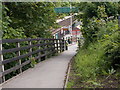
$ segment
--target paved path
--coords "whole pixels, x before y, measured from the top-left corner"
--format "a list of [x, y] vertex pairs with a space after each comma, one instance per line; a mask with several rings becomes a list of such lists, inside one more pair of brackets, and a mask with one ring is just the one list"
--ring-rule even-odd
[[1, 87], [6, 88], [63, 88], [65, 76], [66, 76], [66, 72], [68, 65], [68, 64], [71, 59], [76, 53], [77, 45], [71, 45], [70, 47], [69, 45], [69, 50], [67, 51], [65, 51], [57, 56], [55, 56], [42, 62], [38, 64], [33, 68], [30, 69], [10, 80]]

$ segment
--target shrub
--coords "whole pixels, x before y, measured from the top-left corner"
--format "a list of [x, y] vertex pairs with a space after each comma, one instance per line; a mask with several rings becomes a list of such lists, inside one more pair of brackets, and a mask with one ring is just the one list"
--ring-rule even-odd
[[109, 63], [110, 61], [110, 66], [111, 66], [115, 69], [120, 68], [120, 32], [118, 31], [114, 33], [110, 38], [110, 43], [107, 44], [105, 48], [106, 49], [105, 52], [106, 59]]

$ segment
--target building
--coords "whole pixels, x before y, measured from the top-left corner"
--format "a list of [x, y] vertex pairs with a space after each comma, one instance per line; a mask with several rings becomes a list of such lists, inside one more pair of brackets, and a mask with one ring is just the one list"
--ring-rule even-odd
[[72, 23], [73, 23], [75, 27], [73, 27], [73, 24], [71, 28], [71, 16], [68, 16], [63, 19], [57, 20], [58, 25], [59, 25], [62, 27], [57, 29], [52, 30], [52, 36], [53, 34], [54, 38], [59, 39], [64, 38], [66, 40], [70, 39], [72, 41], [77, 41], [77, 40], [80, 36], [81, 33], [79, 28], [76, 26], [79, 25], [77, 21], [74, 19], [74, 14], [72, 17]]
[[[70, 33], [69, 30], [71, 24], [70, 20], [71, 22], [71, 16], [67, 16], [63, 19], [57, 20], [58, 25], [60, 25], [62, 27], [57, 29], [52, 30], [52, 34], [55, 38], [60, 39], [58, 38], [63, 38], [64, 35], [65, 37], [65, 35]], [[72, 16], [72, 22], [74, 22], [74, 21], [73, 17], [75, 16]], [[65, 30], [66, 29], [68, 30]]]

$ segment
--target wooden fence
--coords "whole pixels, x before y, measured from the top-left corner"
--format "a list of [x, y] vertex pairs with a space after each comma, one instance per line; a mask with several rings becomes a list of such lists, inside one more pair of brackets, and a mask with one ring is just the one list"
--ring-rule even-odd
[[62, 39], [42, 39], [40, 38], [36, 39], [32, 39], [28, 38], [30, 39], [5, 39], [0, 41], [0, 83], [2, 83], [11, 78], [14, 76], [15, 76], [20, 73], [21, 73], [31, 67], [31, 63], [36, 64], [34, 63], [39, 63], [41, 61], [45, 60], [45, 59], [50, 57], [56, 54], [64, 51], [65, 49], [66, 51], [66, 44], [65, 44], [66, 42]]

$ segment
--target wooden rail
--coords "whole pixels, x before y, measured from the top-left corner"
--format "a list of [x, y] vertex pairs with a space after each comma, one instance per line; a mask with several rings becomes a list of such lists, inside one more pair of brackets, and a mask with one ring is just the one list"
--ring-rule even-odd
[[29, 68], [32, 62], [36, 63], [35, 62], [39, 63], [39, 62], [56, 54], [64, 51], [65, 49], [66, 51], [66, 42], [62, 39], [45, 39], [41, 38], [33, 39], [30, 38], [26, 39], [8, 39], [0, 40], [0, 83], [2, 83], [6, 81], [16, 75], [23, 72], [24, 71]]

